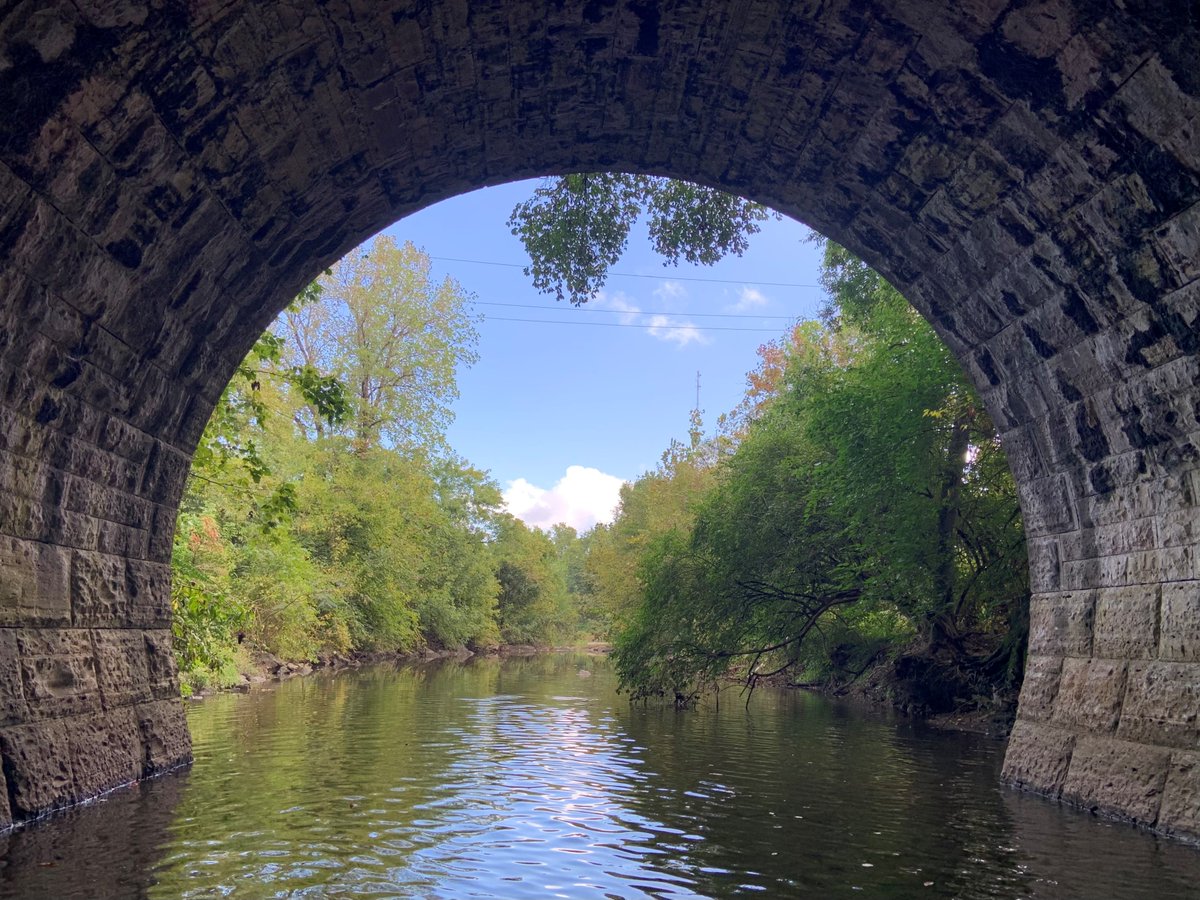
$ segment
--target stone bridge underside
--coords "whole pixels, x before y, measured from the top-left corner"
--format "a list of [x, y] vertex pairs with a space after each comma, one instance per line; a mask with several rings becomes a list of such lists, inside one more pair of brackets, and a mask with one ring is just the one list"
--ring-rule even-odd
[[187, 761], [191, 751], [170, 653], [169, 557], [176, 510], [193, 448], [233, 367], [277, 311], [316, 272], [376, 230], [430, 203], [489, 183], [570, 170], [623, 169], [684, 177], [745, 194], [806, 222], [859, 253], [897, 284], [958, 353], [998, 422], [1022, 493], [1034, 588], [1028, 672], [1004, 772], [1012, 783], [1187, 837], [1200, 837], [1200, 388], [1197, 384], [1200, 290], [1200, 26], [1185, 3], [1106, 4], [1086, 0], [906, 2], [757, 0], [534, 2], [530, 0], [214, 2], [0, 2], [0, 737], [2, 821], [20, 820]]

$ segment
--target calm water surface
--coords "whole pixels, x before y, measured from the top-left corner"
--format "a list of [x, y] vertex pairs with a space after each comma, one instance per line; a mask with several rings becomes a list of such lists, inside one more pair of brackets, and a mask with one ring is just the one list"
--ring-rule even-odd
[[57, 898], [580, 897], [936, 897], [1153, 898], [1200, 897], [1200, 852], [997, 786], [1003, 745], [983, 738], [944, 734], [850, 710], [806, 694], [757, 692], [747, 710], [731, 691], [719, 705], [688, 712], [631, 706], [616, 694], [608, 663], [595, 657], [557, 656], [394, 667], [296, 680], [268, 691], [216, 697], [190, 710], [197, 764], [189, 771], [154, 780], [10, 836], [0, 875], [0, 896]]

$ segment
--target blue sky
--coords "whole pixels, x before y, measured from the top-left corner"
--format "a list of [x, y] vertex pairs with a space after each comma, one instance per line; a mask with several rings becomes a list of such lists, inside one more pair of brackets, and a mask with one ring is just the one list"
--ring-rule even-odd
[[[815, 317], [823, 297], [817, 282], [818, 250], [804, 240], [808, 229], [792, 220], [768, 221], [743, 258], [730, 258], [713, 267], [663, 267], [641, 232], [634, 230], [628, 251], [613, 271], [642, 277], [611, 276], [600, 301], [578, 310], [536, 291], [520, 268], [529, 258], [504, 223], [513, 207], [531, 193], [537, 182], [521, 182], [464, 194], [412, 215], [387, 229], [398, 241], [411, 240], [433, 257], [435, 274], [455, 277], [479, 301], [475, 309], [486, 317], [480, 325], [479, 363], [459, 374], [460, 397], [448, 436], [452, 448], [475, 465], [488, 470], [505, 491], [513, 512], [535, 526], [563, 520], [582, 528], [607, 515], [618, 485], [655, 466], [672, 438], [686, 438], [689, 413], [695, 402], [697, 370], [701, 373], [701, 407], [709, 424], [740, 401], [757, 346], [785, 332], [791, 319]], [[720, 318], [731, 313], [750, 318]]]

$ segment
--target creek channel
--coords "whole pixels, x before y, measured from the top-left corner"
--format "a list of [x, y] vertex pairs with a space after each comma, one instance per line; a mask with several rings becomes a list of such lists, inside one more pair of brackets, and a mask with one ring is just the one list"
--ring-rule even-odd
[[527, 658], [479, 658], [314, 675], [246, 694], [217, 695], [189, 710], [197, 760], [192, 768], [145, 782], [1, 838], [0, 897], [90, 898], [317, 897], [541, 898], [730, 897], [1176, 898], [1200, 896], [1200, 850], [1000, 786], [1003, 743], [983, 736], [938, 732], [911, 721], [849, 708], [810, 693], [759, 689], [746, 704], [735, 688], [691, 711], [631, 704], [616, 692], [612, 666], [602, 657], [551, 653]]

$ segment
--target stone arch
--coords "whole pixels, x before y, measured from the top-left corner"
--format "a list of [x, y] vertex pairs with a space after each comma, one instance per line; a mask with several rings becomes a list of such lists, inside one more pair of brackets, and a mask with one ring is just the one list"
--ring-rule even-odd
[[530, 175], [613, 168], [680, 176], [743, 193], [808, 223], [858, 252], [904, 291], [964, 361], [1001, 429], [1021, 490], [1035, 591], [1028, 672], [1004, 773], [1011, 782], [1182, 835], [1200, 836], [1200, 485], [1198, 355], [1200, 276], [1200, 26], [1187, 4], [1126, 4], [1127, 11], [1082, 0], [727, 2], [399, 2], [160, 3], [153, 0], [13, 0], [0, 11], [0, 622], [0, 819], [24, 818], [187, 761], [191, 754], [169, 650], [169, 558], [175, 511], [194, 445], [233, 367], [278, 309], [313, 273], [373, 231], [422, 206], [475, 187]]

